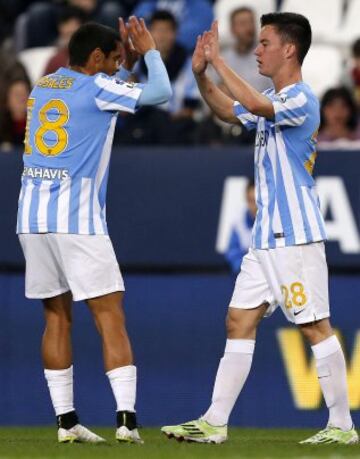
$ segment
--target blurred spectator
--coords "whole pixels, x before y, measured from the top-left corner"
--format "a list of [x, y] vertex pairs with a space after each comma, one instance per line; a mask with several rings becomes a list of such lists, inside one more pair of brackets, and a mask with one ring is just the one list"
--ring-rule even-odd
[[16, 17], [20, 14], [28, 7], [32, 0], [0, 0], [0, 46], [5, 38], [11, 37]]
[[80, 8], [89, 19], [114, 28], [118, 29], [118, 17], [123, 16], [127, 14], [127, 9], [122, 8], [122, 3], [114, 0], [69, 0], [61, 3], [43, 2], [35, 2], [29, 6], [29, 8], [17, 18], [15, 29], [15, 45], [17, 52], [27, 48], [50, 46], [56, 40], [57, 36], [57, 15], [68, 5]]
[[85, 22], [86, 18], [84, 11], [77, 7], [73, 7], [69, 6], [64, 8], [59, 14], [58, 21], [58, 33], [57, 44], [58, 50], [54, 56], [49, 60], [45, 68], [44, 74], [49, 74], [54, 72], [59, 68], [68, 66], [68, 44], [73, 33], [77, 31], [81, 24]]
[[[131, 120], [125, 116], [126, 122], [122, 119], [125, 124], [126, 134], [120, 129], [119, 133], [115, 138], [115, 142], [128, 142], [127, 137], [130, 133], [134, 142], [143, 144], [152, 143], [175, 144], [188, 144], [193, 143], [196, 124], [194, 118], [195, 111], [201, 107], [200, 95], [191, 68], [191, 60], [184, 47], [176, 42], [177, 23], [173, 15], [167, 11], [155, 11], [150, 21], [149, 28], [164, 62], [172, 85], [173, 95], [168, 103], [155, 107], [142, 108]], [[134, 71], [140, 82], [147, 80], [147, 69], [144, 61], [142, 58]]]
[[188, 52], [193, 50], [195, 45], [197, 36], [210, 28], [213, 17], [212, 3], [208, 0], [141, 0], [135, 9], [133, 14], [139, 17], [143, 17], [147, 22], [156, 10], [167, 10], [173, 14], [179, 26], [177, 33], [177, 42], [184, 46]]
[[83, 10], [90, 20], [118, 29], [118, 17], [126, 15], [127, 11], [122, 8], [122, 2], [107, 0], [102, 1], [100, 0], [68, 0], [69, 5], [77, 7]]
[[351, 79], [351, 83], [353, 90], [358, 109], [360, 111], [360, 38], [353, 43], [352, 49], [352, 58]]
[[[173, 113], [173, 117], [180, 118], [182, 116], [191, 118], [193, 109], [198, 108], [200, 104], [200, 95], [192, 72], [191, 63], [191, 59], [187, 54], [186, 49], [176, 41], [177, 23], [175, 18], [170, 12], [164, 11], [156, 11], [150, 20], [149, 29], [155, 41], [157, 47], [166, 66], [172, 86], [173, 92], [173, 96], [167, 105], [162, 107]], [[142, 80], [146, 78], [146, 66], [143, 58], [140, 62], [139, 75], [139, 79]]]
[[0, 108], [0, 149], [3, 151], [10, 150], [15, 146], [22, 146], [23, 144], [25, 132], [27, 111], [27, 102], [31, 88], [28, 80], [20, 79], [15, 79], [9, 83], [1, 97]]
[[332, 147], [336, 148], [343, 147], [347, 147], [350, 141], [356, 141], [360, 140], [360, 132], [356, 105], [351, 93], [346, 87], [339, 87], [337, 88], [332, 88], [325, 92], [321, 104], [321, 121], [318, 138], [318, 141], [321, 147], [325, 147], [324, 143], [333, 143]]
[[250, 180], [246, 188], [246, 206], [232, 230], [229, 245], [225, 254], [226, 259], [229, 263], [234, 274], [238, 274], [239, 273], [243, 257], [247, 253], [251, 243], [252, 228], [254, 223], [257, 210], [255, 195], [255, 186], [253, 180]]
[[271, 79], [260, 75], [254, 52], [257, 45], [257, 32], [255, 14], [251, 8], [245, 7], [241, 7], [234, 10], [230, 16], [230, 27], [232, 36], [234, 40], [234, 44], [223, 51], [223, 56], [228, 65], [238, 74], [240, 75], [254, 87], [259, 91], [262, 92], [272, 86]]
[[26, 71], [25, 67], [16, 59], [16, 55], [7, 51], [0, 49], [0, 60], [1, 64], [0, 69], [0, 88], [3, 88], [7, 86], [8, 82], [17, 79], [21, 79], [29, 81], [29, 78]]

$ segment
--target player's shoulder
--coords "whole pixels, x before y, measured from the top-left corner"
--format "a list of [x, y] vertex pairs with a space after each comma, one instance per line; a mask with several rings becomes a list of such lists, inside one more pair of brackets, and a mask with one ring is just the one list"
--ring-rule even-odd
[[107, 94], [111, 96], [115, 95], [120, 96], [126, 96], [132, 98], [139, 94], [144, 85], [139, 83], [131, 82], [126, 81], [119, 79], [117, 75], [113, 76], [110, 76], [103, 73], [98, 73], [93, 76], [94, 86], [96, 89], [96, 93], [98, 97], [99, 91], [103, 94]]
[[93, 80], [95, 84], [99, 84], [104, 83], [121, 85], [126, 83], [115, 75], [109, 75], [100, 71], [92, 76]]
[[297, 98], [303, 102], [313, 102], [318, 100], [316, 96], [311, 88], [307, 83], [301, 81], [294, 84], [288, 86], [279, 92], [279, 96], [285, 101], [288, 99], [293, 99]]

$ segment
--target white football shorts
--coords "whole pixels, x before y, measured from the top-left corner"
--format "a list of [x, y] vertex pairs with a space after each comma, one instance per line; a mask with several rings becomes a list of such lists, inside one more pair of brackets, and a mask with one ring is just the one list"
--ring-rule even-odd
[[26, 264], [25, 287], [25, 294], [27, 298], [47, 299], [56, 296], [68, 291], [72, 292], [74, 301], [78, 301], [93, 298], [118, 291], [125, 291], [124, 283], [110, 238], [106, 235], [89, 235], [45, 233], [43, 234], [20, 234], [19, 239], [24, 253]]
[[270, 303], [265, 316], [270, 316], [279, 305], [288, 320], [296, 324], [305, 324], [329, 317], [328, 272], [325, 253], [324, 242], [318, 242], [309, 244], [270, 249], [250, 249], [243, 259], [240, 272], [236, 280], [234, 291], [229, 307], [244, 309], [253, 309], [264, 303]]

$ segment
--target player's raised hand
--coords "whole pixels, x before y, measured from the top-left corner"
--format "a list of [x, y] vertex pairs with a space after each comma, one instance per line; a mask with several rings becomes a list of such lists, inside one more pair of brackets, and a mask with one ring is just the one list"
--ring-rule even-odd
[[144, 55], [148, 51], [152, 49], [156, 49], [155, 41], [147, 28], [145, 23], [143, 19], [138, 20], [135, 16], [130, 16], [127, 26], [129, 37], [132, 43], [134, 48], [139, 54]]
[[200, 34], [197, 39], [197, 40], [194, 52], [192, 58], [192, 69], [194, 74], [199, 75], [205, 72], [207, 66], [207, 62], [205, 58], [203, 38]]
[[220, 56], [219, 36], [218, 33], [218, 23], [215, 19], [212, 24], [210, 31], [204, 33], [203, 37], [204, 43], [204, 51], [205, 57], [207, 62], [212, 63]]
[[126, 69], [131, 71], [133, 67], [137, 61], [140, 55], [135, 49], [129, 37], [129, 33], [124, 21], [120, 16], [119, 21], [119, 32], [124, 48], [125, 53], [124, 60], [122, 64]]

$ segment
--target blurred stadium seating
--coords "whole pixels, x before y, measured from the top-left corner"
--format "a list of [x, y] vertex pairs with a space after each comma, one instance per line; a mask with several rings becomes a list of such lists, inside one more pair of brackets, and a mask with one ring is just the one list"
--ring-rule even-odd
[[305, 15], [309, 20], [312, 27], [314, 42], [327, 42], [332, 39], [334, 35], [338, 32], [341, 26], [343, 17], [344, 5], [343, 0], [322, 0], [318, 1], [310, 0], [304, 0], [300, 1], [296, 0], [283, 0], [281, 6], [281, 12], [289, 11], [299, 13]]
[[18, 56], [19, 60], [25, 67], [27, 71], [30, 78], [32, 84], [34, 84], [44, 73], [45, 68], [48, 61], [54, 54], [57, 48], [52, 46], [48, 46], [46, 47], [37, 47], [33, 48], [25, 49], [19, 52]]
[[342, 76], [344, 65], [344, 57], [340, 50], [335, 46], [324, 44], [313, 44], [308, 53], [304, 61], [303, 68], [303, 75], [304, 81], [306, 81], [318, 96], [322, 96], [327, 88], [337, 86]]

